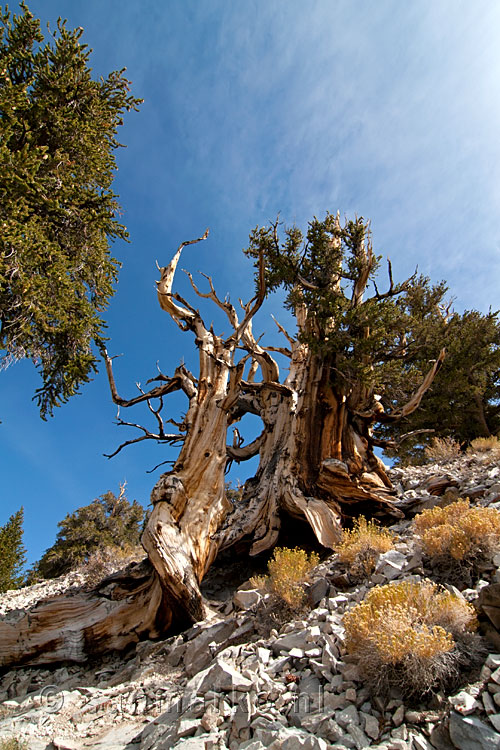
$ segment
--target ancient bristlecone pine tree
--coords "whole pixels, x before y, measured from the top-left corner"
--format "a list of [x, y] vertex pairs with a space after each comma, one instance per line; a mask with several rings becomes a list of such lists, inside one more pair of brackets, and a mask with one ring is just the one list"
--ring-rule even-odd
[[[27, 621], [16, 622], [17, 637], [0, 623], [0, 657], [6, 662], [32, 662], [84, 657], [88, 653], [159, 634], [175, 619], [194, 621], [204, 617], [205, 606], [198, 586], [219, 552], [237, 543], [247, 543], [250, 555], [272, 548], [279, 536], [281, 519], [288, 515], [311, 526], [319, 542], [329, 549], [338, 541], [343, 515], [394, 513], [391, 483], [373, 449], [384, 442], [373, 437], [373, 426], [398, 420], [416, 409], [445, 357], [442, 351], [431, 365], [411, 399], [401, 406], [383, 401], [385, 379], [402, 377], [421, 338], [426, 338], [431, 320], [441, 319], [440, 305], [445, 287], [432, 287], [420, 276], [395, 285], [389, 263], [389, 290], [380, 294], [374, 281], [380, 259], [373, 253], [368, 226], [361, 218], [341, 225], [338, 216], [328, 214], [323, 221], [312, 220], [305, 239], [297, 228], [286, 229], [281, 240], [279, 222], [253, 231], [247, 253], [256, 260], [256, 295], [239, 313], [227, 299], [220, 300], [209, 276], [207, 292], [200, 291], [189, 274], [194, 293], [215, 303], [226, 315], [232, 331], [225, 339], [205, 324], [199, 311], [172, 289], [182, 249], [207, 238], [208, 231], [199, 239], [182, 243], [168, 266], [162, 268], [157, 292], [160, 306], [183, 331], [192, 331], [199, 354], [199, 370], [196, 377], [181, 364], [172, 377], [157, 376], [154, 388], [126, 401], [117, 394], [110, 356], [104, 354], [113, 400], [123, 408], [146, 402], [159, 423], [156, 433], [140, 426], [141, 436], [119, 446], [146, 439], [183, 444], [172, 469], [161, 476], [152, 491], [153, 509], [141, 540], [151, 562], [127, 575], [82, 598], [62, 599], [30, 613], [30, 634]], [[280, 287], [286, 289], [286, 304], [296, 317], [297, 331], [293, 337], [277, 324], [287, 340], [287, 347], [265, 347], [253, 336], [252, 320], [268, 293]], [[229, 502], [225, 490], [225, 473], [228, 461], [242, 461], [259, 455], [257, 474], [246, 482], [240, 498]], [[188, 399], [187, 413], [174, 434], [166, 432], [161, 412], [165, 395], [181, 389]], [[247, 412], [262, 418], [262, 433], [249, 445], [242, 445], [235, 425]], [[289, 359], [288, 377], [282, 381], [274, 352]]]

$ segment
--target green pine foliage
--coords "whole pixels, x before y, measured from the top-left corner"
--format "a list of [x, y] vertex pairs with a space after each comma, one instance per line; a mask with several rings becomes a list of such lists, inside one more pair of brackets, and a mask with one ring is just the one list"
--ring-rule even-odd
[[[356, 301], [356, 283], [366, 257], [363, 249], [370, 246], [369, 225], [360, 217], [341, 224], [336, 216], [328, 213], [323, 221], [314, 217], [305, 235], [295, 226], [284, 228], [277, 222], [265, 227], [258, 227], [250, 234], [250, 247], [244, 252], [256, 259], [263, 252], [267, 293], [280, 288], [286, 291], [286, 304], [299, 321], [299, 335], [328, 366], [332, 385], [346, 396], [348, 408], [361, 395], [377, 394], [386, 413], [406, 403], [416, 391], [442, 348], [448, 352], [441, 369], [417, 410], [400, 421], [382, 425], [378, 446], [398, 445], [397, 450], [389, 448], [388, 453], [401, 461], [422, 460], [425, 447], [432, 437], [452, 437], [465, 446], [478, 436], [497, 435], [500, 430], [500, 326], [497, 313], [482, 314], [477, 311], [467, 311], [461, 315], [450, 310], [446, 299], [447, 287], [444, 281], [433, 285], [427, 277], [416, 274], [403, 282], [395, 283], [389, 266], [390, 288], [382, 289], [380, 256], [376, 256], [366, 269], [368, 285], [361, 305]], [[419, 430], [428, 430], [398, 444], [403, 435]]]
[[23, 545], [23, 529], [24, 511], [22, 506], [19, 511], [12, 515], [4, 526], [0, 527], [0, 593], [21, 587], [24, 583], [24, 576], [22, 571], [26, 561], [26, 551]]
[[120, 209], [111, 187], [116, 166], [114, 152], [119, 145], [116, 136], [125, 111], [137, 109], [140, 101], [129, 94], [129, 83], [121, 71], [112, 72], [106, 79], [93, 80], [89, 66], [90, 50], [81, 41], [83, 29], [69, 30], [61, 19], [51, 39], [45, 42], [40, 25], [23, 2], [19, 16], [0, 8], [0, 342], [4, 367], [14, 360], [27, 357], [35, 363], [43, 381], [35, 396], [43, 418], [53, 413], [53, 408], [67, 401], [96, 370], [97, 360], [91, 344], [102, 345], [105, 325], [101, 316], [111, 298], [120, 263], [110, 255], [110, 240], [127, 237], [126, 229], [116, 220]]
[[125, 486], [123, 485], [118, 496], [109, 491], [85, 506], [68, 515], [58, 524], [59, 530], [55, 543], [44, 554], [30, 574], [31, 583], [38, 578], [52, 578], [62, 575], [85, 563], [93, 553], [109, 548], [127, 550], [139, 544], [145, 516], [144, 508], [135, 500], [130, 504], [125, 495]]
[[[447, 355], [438, 377], [423, 400], [418, 410], [391, 428], [391, 433], [394, 438], [411, 431], [430, 428], [432, 433], [424, 433], [402, 443], [396, 455], [400, 463], [411, 462], [421, 463], [425, 458], [425, 446], [434, 438], [452, 438], [464, 448], [476, 438], [497, 435], [500, 431], [500, 323], [497, 313], [482, 314], [477, 311], [467, 311], [460, 315], [456, 313], [451, 315], [446, 325], [436, 327], [434, 337], [437, 346], [439, 341], [446, 347]], [[387, 390], [404, 398], [414, 385], [419, 373], [432, 355], [432, 348], [424, 345], [420, 350], [413, 372], [408, 372], [389, 383]]]
[[[444, 328], [440, 311], [447, 289], [444, 283], [432, 285], [427, 277], [415, 275], [403, 282], [394, 283], [389, 265], [389, 291], [378, 290], [381, 256], [374, 255], [368, 264], [366, 260], [366, 249], [371, 247], [369, 224], [361, 217], [341, 223], [335, 215], [327, 213], [324, 220], [312, 219], [305, 235], [295, 226], [282, 229], [277, 222], [267, 227], [258, 227], [250, 234], [250, 246], [245, 252], [256, 259], [262, 251], [264, 256], [266, 286], [268, 293], [282, 287], [286, 292], [286, 304], [299, 321], [299, 335], [330, 367], [330, 378], [333, 385], [346, 394], [358, 395], [360, 386], [385, 397], [385, 405], [392, 407], [392, 392], [386, 394], [388, 381], [402, 379], [405, 372], [412, 371], [421, 379], [431, 366], [422, 367], [416, 356], [424, 344], [431, 350], [435, 359], [443, 345], [435, 335], [436, 328]], [[366, 274], [367, 288], [362, 303], [358, 305], [356, 280]]]

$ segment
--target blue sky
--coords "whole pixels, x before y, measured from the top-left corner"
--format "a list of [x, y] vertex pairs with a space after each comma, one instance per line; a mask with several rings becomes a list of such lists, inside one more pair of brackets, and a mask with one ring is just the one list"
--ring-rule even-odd
[[[193, 363], [193, 344], [156, 305], [155, 260], [165, 265], [180, 241], [198, 236], [209, 226], [210, 240], [186, 250], [182, 267], [210, 272], [221, 294], [248, 297], [252, 291], [251, 267], [241, 254], [251, 228], [281, 214], [285, 222], [303, 224], [328, 210], [371, 218], [375, 251], [392, 259], [395, 277], [408, 276], [416, 267], [434, 280], [447, 279], [457, 310], [500, 308], [498, 290], [500, 271], [500, 4], [486, 1], [422, 0], [411, 3], [395, 1], [281, 0], [171, 0], [167, 3], [125, 0], [30, 0], [29, 8], [52, 27], [59, 15], [85, 30], [84, 41], [94, 50], [91, 63], [97, 76], [126, 65], [135, 95], [145, 98], [140, 112], [128, 115], [119, 137], [128, 146], [117, 153], [118, 170], [115, 182], [131, 237], [131, 244], [117, 243], [113, 252], [124, 264], [108, 315], [110, 353], [124, 355], [115, 365], [121, 395], [134, 395], [134, 383], [153, 376], [157, 359], [165, 373], [172, 373], [182, 357]], [[0, 451], [2, 466], [0, 525], [23, 504], [25, 509], [25, 544], [33, 561], [54, 541], [58, 520], [126, 479], [129, 498], [147, 504], [156, 476], [145, 471], [173, 454], [163, 447], [148, 443], [128, 448], [110, 462], [102, 456], [131, 435], [113, 425], [115, 414], [104, 372], [45, 424], [30, 399], [39, 383], [31, 362], [21, 362], [0, 373]], [[272, 300], [256, 322], [256, 330], [273, 331], [270, 311], [286, 322], [277, 300]], [[139, 408], [122, 416], [138, 422], [147, 417]], [[183, 402], [172, 397], [172, 417]]]

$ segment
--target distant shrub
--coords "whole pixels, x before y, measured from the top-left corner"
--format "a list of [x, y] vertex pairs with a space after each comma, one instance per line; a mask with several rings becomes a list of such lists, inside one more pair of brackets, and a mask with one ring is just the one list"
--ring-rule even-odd
[[426, 458], [434, 461], [445, 460], [449, 460], [458, 457], [461, 453], [461, 449], [460, 445], [457, 441], [450, 437], [442, 438], [436, 437], [431, 440], [429, 445], [425, 447], [424, 451]]
[[294, 610], [300, 609], [305, 603], [306, 598], [304, 585], [308, 579], [311, 571], [319, 562], [319, 556], [315, 553], [308, 554], [300, 548], [291, 549], [283, 548], [275, 548], [272, 559], [268, 563], [269, 576], [257, 576], [250, 579], [252, 584], [257, 588], [263, 588], [279, 597], [289, 607]]
[[445, 506], [426, 510], [415, 517], [414, 524], [415, 532], [419, 539], [424, 553], [429, 556], [434, 567], [441, 570], [442, 576], [449, 579], [462, 579], [468, 584], [472, 576], [477, 574], [482, 563], [491, 558], [500, 543], [500, 511], [492, 508], [471, 507], [468, 499], [460, 499]]
[[359, 657], [360, 670], [374, 693], [387, 695], [392, 688], [398, 688], [407, 697], [420, 697], [433, 690], [442, 688], [455, 682], [465, 661], [464, 654], [467, 649], [472, 650], [472, 633], [477, 627], [474, 608], [462, 598], [453, 594], [429, 581], [419, 583], [405, 582], [375, 587], [368, 594], [363, 601], [344, 615], [345, 645], [348, 653]]
[[498, 438], [494, 436], [488, 437], [480, 437], [472, 440], [467, 450], [467, 454], [485, 453], [492, 452], [495, 456], [500, 454], [500, 442]]
[[5, 738], [0, 740], [0, 750], [29, 750], [29, 746], [27, 740], [21, 740], [15, 737]]
[[30, 581], [34, 582], [37, 578], [54, 578], [75, 569], [89, 561], [90, 557], [99, 550], [107, 548], [120, 548], [126, 550], [140, 543], [140, 536], [145, 514], [143, 507], [135, 500], [130, 504], [125, 495], [125, 484], [122, 484], [118, 497], [110, 490], [88, 505], [80, 508], [65, 517], [58, 525], [60, 529], [55, 542], [45, 553], [30, 573]]
[[143, 548], [139, 546], [127, 545], [123, 547], [114, 545], [107, 547], [100, 547], [90, 554], [87, 561], [80, 565], [78, 569], [85, 577], [85, 584], [87, 588], [92, 588], [109, 575], [135, 560], [140, 561], [145, 555]]
[[381, 528], [372, 520], [368, 521], [362, 516], [355, 520], [351, 530], [344, 530], [341, 542], [336, 549], [340, 561], [349, 565], [351, 573], [356, 577], [372, 573], [379, 555], [393, 548], [393, 540], [391, 534], [386, 530]]

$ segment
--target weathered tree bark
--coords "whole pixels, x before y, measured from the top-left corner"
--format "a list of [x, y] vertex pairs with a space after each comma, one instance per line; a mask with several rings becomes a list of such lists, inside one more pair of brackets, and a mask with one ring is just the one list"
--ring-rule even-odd
[[[332, 549], [339, 540], [343, 515], [390, 513], [399, 515], [392, 503], [393, 488], [382, 463], [374, 453], [373, 425], [396, 420], [416, 409], [445, 356], [443, 351], [410, 401], [398, 412], [386, 413], [374, 393], [362, 384], [348, 385], [332, 376], [337, 366], [333, 355], [326, 357], [314, 352], [303, 333], [315, 331], [316, 322], [304, 305], [295, 309], [299, 333], [294, 339], [279, 326], [288, 340], [289, 348], [263, 348], [252, 334], [252, 320], [265, 296], [263, 256], [259, 261], [258, 293], [244, 308], [241, 322], [231, 302], [219, 299], [209, 276], [209, 293], [201, 293], [188, 273], [194, 292], [214, 302], [226, 315], [233, 331], [225, 339], [206, 326], [199, 312], [171, 289], [183, 247], [206, 239], [208, 231], [203, 237], [181, 245], [168, 266], [162, 269], [158, 289], [159, 304], [182, 330], [194, 333], [199, 355], [199, 372], [197, 378], [181, 365], [171, 379], [159, 374], [160, 384], [128, 401], [118, 396], [110, 357], [105, 356], [112, 397], [119, 406], [129, 407], [145, 400], [158, 422], [156, 434], [136, 424], [144, 434], [119, 446], [146, 439], [183, 444], [172, 469], [161, 476], [152, 491], [153, 509], [141, 540], [155, 571], [124, 599], [103, 600], [101, 594], [56, 599], [40, 605], [13, 626], [7, 621], [0, 622], [0, 664], [82, 659], [83, 655], [107, 648], [120, 648], [140, 637], [152, 637], [174, 620], [192, 622], [203, 618], [207, 612], [199, 586], [218, 552], [244, 540], [254, 555], [269, 549], [277, 543], [282, 519], [286, 514], [309, 524], [321, 545]], [[230, 503], [225, 494], [225, 473], [228, 459], [240, 462], [258, 454], [260, 461], [256, 475], [245, 483], [241, 498]], [[183, 390], [189, 401], [187, 413], [176, 433], [165, 433], [161, 410], [164, 397], [174, 390]], [[248, 412], [262, 418], [263, 432], [247, 446], [241, 445], [237, 431], [232, 445], [227, 445], [227, 432]], [[373, 260], [370, 246], [359, 251], [358, 275], [353, 283], [352, 306], [361, 305]], [[289, 375], [283, 383], [272, 351], [278, 351], [290, 359]], [[69, 635], [54, 634], [64, 628]], [[262, 379], [254, 381], [259, 369]], [[307, 287], [307, 279], [297, 282]], [[317, 334], [328, 336], [328, 329]]]
[[[358, 402], [333, 388], [329, 380], [329, 363], [314, 355], [306, 345], [293, 340], [289, 375], [283, 385], [279, 384], [277, 366], [272, 366], [259, 346], [253, 342], [253, 354], [267, 377], [258, 385], [242, 382], [242, 393], [235, 416], [239, 416], [238, 409], [260, 413], [265, 428], [259, 439], [246, 448], [228, 448], [228, 455], [235, 460], [245, 460], [259, 450], [260, 464], [255, 477], [247, 481], [241, 499], [227, 517], [219, 533], [221, 548], [229, 547], [244, 538], [252, 539], [251, 554], [257, 554], [273, 546], [278, 539], [281, 515], [286, 514], [308, 521], [321, 545], [333, 549], [340, 539], [343, 516], [366, 515], [403, 515], [391, 504], [394, 492], [383, 463], [374, 453], [375, 440], [372, 431], [375, 421], [390, 422], [414, 411], [432, 381], [444, 357], [443, 350], [412, 400], [395, 414], [386, 414], [375, 399], [372, 409], [360, 411]], [[246, 332], [247, 346], [251, 334]]]
[[[401, 516], [392, 503], [394, 492], [383, 463], [374, 453], [374, 447], [383, 443], [373, 437], [374, 424], [393, 422], [413, 412], [430, 386], [445, 357], [444, 349], [408, 403], [397, 411], [386, 413], [375, 393], [368, 387], [358, 383], [352, 385], [332, 376], [336, 369], [334, 355], [321, 356], [306, 342], [312, 332], [318, 341], [336, 328], [332, 319], [323, 331], [305, 304], [299, 304], [295, 311], [299, 335], [294, 339], [279, 326], [291, 348], [278, 350], [290, 358], [289, 376], [280, 384], [278, 367], [271, 355], [256, 342], [248, 325], [242, 337], [243, 344], [261, 370], [263, 380], [258, 384], [242, 381], [240, 385], [240, 397], [233, 411], [233, 419], [237, 419], [246, 411], [260, 414], [265, 428], [259, 439], [246, 448], [228, 448], [228, 456], [237, 461], [247, 459], [259, 451], [260, 463], [256, 475], [246, 483], [241, 500], [227, 517], [219, 533], [221, 548], [229, 547], [244, 537], [252, 541], [251, 554], [257, 554], [273, 546], [278, 539], [281, 517], [285, 514], [308, 521], [322, 546], [333, 548], [340, 538], [343, 516], [387, 514]], [[371, 245], [362, 241], [357, 249], [358, 275], [353, 280], [351, 306], [364, 305], [363, 298], [374, 260]], [[377, 299], [399, 294], [411, 280], [395, 288], [389, 263], [390, 289], [384, 294], [375, 293]], [[338, 287], [341, 278], [338, 274], [330, 279], [331, 287]], [[300, 276], [298, 284], [308, 290], [312, 285]]]
[[84, 662], [90, 656], [112, 650], [120, 650], [145, 638], [157, 638], [169, 628], [172, 620], [171, 609], [165, 600], [159, 580], [147, 560], [106, 579], [93, 591], [61, 595], [40, 602], [25, 613], [15, 610], [7, 614], [0, 622], [0, 667], [57, 663], [63, 661]]

